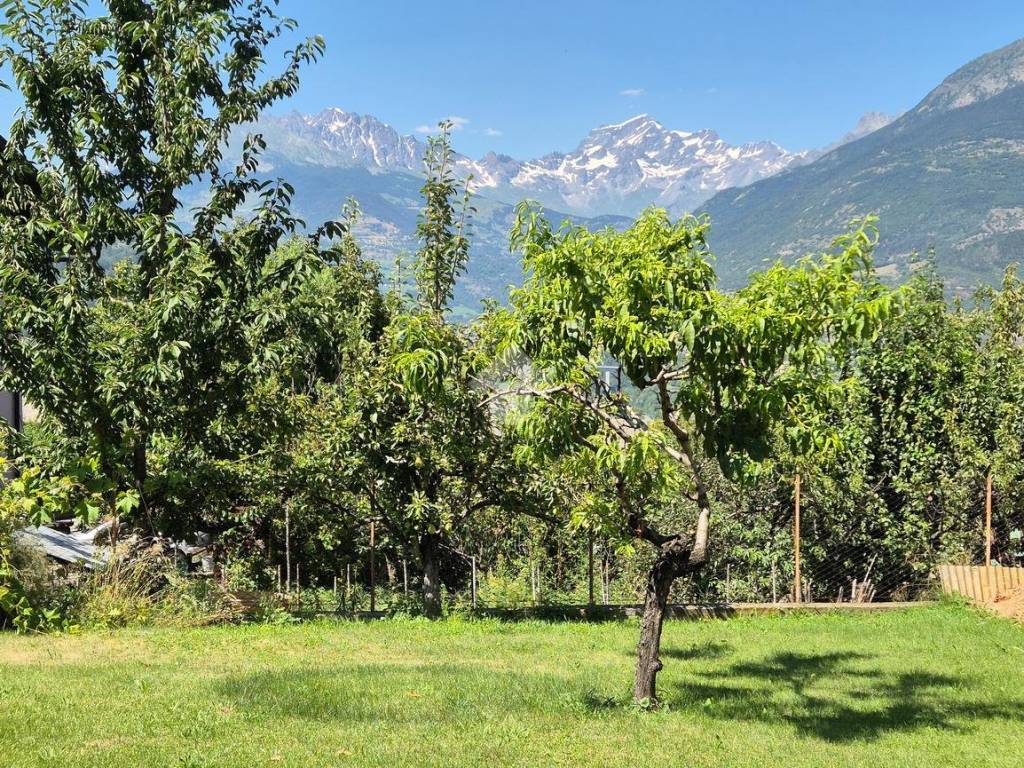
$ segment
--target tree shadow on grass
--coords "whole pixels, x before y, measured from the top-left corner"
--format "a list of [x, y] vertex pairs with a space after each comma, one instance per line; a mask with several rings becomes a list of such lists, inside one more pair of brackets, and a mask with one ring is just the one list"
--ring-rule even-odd
[[601, 697], [568, 685], [562, 676], [494, 670], [486, 665], [462, 663], [400, 665], [372, 663], [331, 667], [273, 669], [228, 676], [217, 683], [215, 692], [234, 707], [255, 718], [268, 719], [294, 718], [324, 722], [371, 722], [383, 720], [393, 723], [456, 720], [568, 704], [590, 710]]
[[673, 703], [677, 709], [700, 709], [712, 717], [736, 721], [787, 722], [801, 734], [832, 742], [876, 739], [890, 732], [905, 732], [928, 728], [956, 731], [969, 731], [978, 720], [1004, 720], [1018, 722], [1024, 717], [1024, 699], [1012, 699], [994, 702], [979, 698], [977, 683], [967, 678], [918, 670], [880, 671], [870, 655], [850, 652], [815, 654], [782, 652], [760, 661], [735, 663], [717, 671], [697, 673], [695, 680], [681, 684]]
[[[701, 643], [694, 643], [686, 646], [676, 647], [662, 645], [659, 652], [660, 656], [663, 660], [668, 659], [679, 661], [709, 661], [725, 658], [734, 652], [733, 646], [726, 641], [710, 641]], [[623, 655], [635, 660], [637, 656], [637, 650], [635, 646], [623, 651]]]
[[[714, 641], [705, 643], [694, 644], [684, 648], [661, 648], [660, 653], [661, 658], [683, 661], [694, 660], [714, 660], [724, 658], [733, 652], [733, 648], [729, 643], [721, 641]], [[636, 653], [632, 651], [631, 655], [635, 657]]]

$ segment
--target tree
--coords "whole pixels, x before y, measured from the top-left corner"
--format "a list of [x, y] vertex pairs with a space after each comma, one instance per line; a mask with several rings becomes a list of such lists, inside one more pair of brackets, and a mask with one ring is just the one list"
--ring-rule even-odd
[[[344, 387], [369, 358], [372, 346], [379, 338], [386, 322], [377, 266], [362, 259], [354, 240], [348, 235], [335, 248], [321, 254], [303, 238], [292, 239], [269, 257], [259, 273], [237, 279], [247, 290], [232, 292], [233, 300], [227, 312], [236, 331], [231, 357], [220, 360], [221, 375], [214, 379], [187, 405], [177, 407], [179, 417], [162, 432], [153, 452], [159, 471], [150, 484], [152, 493], [162, 499], [166, 509], [160, 530], [183, 535], [200, 523], [203, 530], [262, 531], [264, 539], [277, 536], [268, 527], [284, 524], [281, 513], [286, 503], [292, 506], [292, 528], [318, 520], [321, 533], [331, 526], [316, 513], [323, 493], [306, 471], [306, 437], [311, 425], [324, 416], [321, 402], [334, 396], [335, 387]], [[190, 417], [191, 409], [203, 410], [207, 418]], [[216, 346], [216, 338], [202, 341]]]
[[[288, 212], [292, 191], [286, 183], [261, 181], [257, 174], [261, 137], [247, 137], [233, 173], [222, 173], [223, 150], [233, 130], [297, 89], [299, 67], [323, 53], [323, 40], [313, 37], [292, 49], [280, 74], [264, 76], [266, 47], [295, 25], [276, 14], [272, 0], [143, 0], [105, 3], [101, 15], [90, 15], [82, 3], [60, 0], [4, 1], [0, 65], [8, 66], [24, 102], [0, 152], [0, 385], [20, 391], [79, 443], [80, 452], [95, 454], [116, 488], [135, 488], [145, 505], [149, 452], [155, 433], [198, 433], [227, 410], [243, 408], [230, 370], [240, 353], [238, 313], [278, 245], [302, 224]], [[178, 195], [186, 185], [208, 183], [207, 201], [195, 211], [183, 212]], [[304, 247], [319, 254], [321, 241], [341, 234], [342, 225], [332, 221], [309, 234]], [[246, 201], [256, 203], [252, 213], [243, 214]]]
[[[827, 450], [836, 443], [826, 415], [829, 401], [845, 386], [839, 372], [853, 342], [869, 335], [890, 309], [891, 297], [870, 275], [874, 228], [866, 221], [835, 241], [829, 252], [791, 267], [778, 264], [753, 277], [747, 287], [733, 295], [718, 291], [706, 239], [708, 221], [689, 217], [674, 223], [662, 211], [648, 211], [628, 230], [592, 232], [567, 224], [555, 231], [537, 211], [523, 204], [513, 231], [512, 245], [522, 251], [528, 276], [523, 288], [512, 292], [511, 309], [494, 311], [491, 318], [507, 385], [496, 396], [524, 398], [517, 428], [528, 449], [521, 454], [530, 462], [555, 457], [605, 487], [577, 512], [577, 524], [607, 526], [652, 545], [656, 554], [646, 585], [634, 689], [636, 701], [656, 705], [662, 624], [673, 581], [699, 569], [708, 557], [712, 505], [700, 456], [711, 456], [728, 476], [739, 476], [748, 463], [769, 456], [774, 430], [781, 427], [789, 443], [802, 452]], [[654, 394], [657, 414], [647, 419], [635, 407], [627, 390], [615, 391], [600, 376], [599, 365], [612, 362], [620, 366], [634, 389]], [[658, 505], [679, 497], [697, 513], [693, 529], [662, 530], [656, 523]]]
[[[982, 559], [983, 539], [980, 531], [986, 475], [994, 474], [1001, 499], [1009, 502], [1024, 471], [1021, 449], [1022, 368], [1020, 354], [1022, 291], [1012, 268], [1007, 271], [1001, 290], [983, 288], [972, 302], [947, 302], [944, 284], [932, 265], [913, 275], [904, 292], [902, 310], [857, 357], [870, 431], [865, 442], [868, 485], [877, 490], [873, 501], [875, 527], [868, 532], [882, 553], [879, 562], [923, 574], [941, 560]], [[999, 505], [1009, 512], [1013, 504]]]
[[481, 406], [473, 377], [477, 366], [472, 333], [446, 318], [456, 282], [466, 267], [469, 245], [467, 226], [472, 209], [465, 191], [460, 196], [453, 170], [448, 124], [442, 122], [440, 136], [431, 139], [425, 162], [424, 207], [418, 226], [421, 244], [415, 260], [416, 293], [411, 302], [405, 298], [401, 281], [388, 299], [390, 318], [365, 365], [326, 404], [331, 415], [321, 420], [315, 443], [330, 446], [317, 473], [336, 500], [353, 494], [359, 500], [364, 519], [376, 521], [393, 541], [419, 559], [424, 612], [432, 618], [441, 615], [441, 565], [444, 546], [450, 546], [468, 518], [480, 510], [503, 503], [494, 486], [502, 448], [492, 430], [487, 409]]

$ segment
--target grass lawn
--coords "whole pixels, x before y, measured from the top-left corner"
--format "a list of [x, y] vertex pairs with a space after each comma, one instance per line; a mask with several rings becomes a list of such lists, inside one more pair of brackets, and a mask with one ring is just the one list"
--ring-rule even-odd
[[652, 715], [635, 711], [627, 702], [637, 630], [633, 623], [570, 624], [397, 620], [366, 624], [326, 622], [287, 627], [251, 626], [190, 630], [140, 630], [53, 637], [0, 636], [0, 767], [14, 766], [477, 766], [873, 766], [1024, 766], [1024, 627], [952, 605], [887, 614], [810, 616], [668, 623], [665, 632], [661, 689], [670, 706]]

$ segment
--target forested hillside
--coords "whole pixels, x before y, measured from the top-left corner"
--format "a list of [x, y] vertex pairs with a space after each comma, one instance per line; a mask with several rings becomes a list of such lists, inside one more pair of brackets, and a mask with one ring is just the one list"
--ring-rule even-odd
[[833, 233], [850, 219], [872, 213], [879, 215], [882, 238], [876, 257], [881, 274], [892, 279], [904, 279], [929, 250], [934, 249], [938, 266], [954, 293], [964, 293], [980, 282], [997, 283], [1006, 265], [1024, 258], [1024, 191], [1019, 182], [1024, 169], [1024, 40], [982, 57], [950, 76], [915, 108], [884, 128], [835, 150], [814, 162], [742, 188], [721, 192], [701, 207], [715, 223], [711, 238], [724, 283], [732, 288], [741, 284], [749, 271], [778, 256], [790, 260], [826, 246]]

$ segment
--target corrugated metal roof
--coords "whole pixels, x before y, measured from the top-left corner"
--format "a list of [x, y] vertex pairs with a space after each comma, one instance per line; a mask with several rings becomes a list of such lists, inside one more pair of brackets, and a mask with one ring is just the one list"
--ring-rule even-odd
[[15, 540], [19, 543], [41, 549], [49, 556], [62, 562], [80, 564], [88, 568], [94, 568], [105, 563], [105, 556], [94, 544], [44, 526], [20, 529], [14, 533]]

